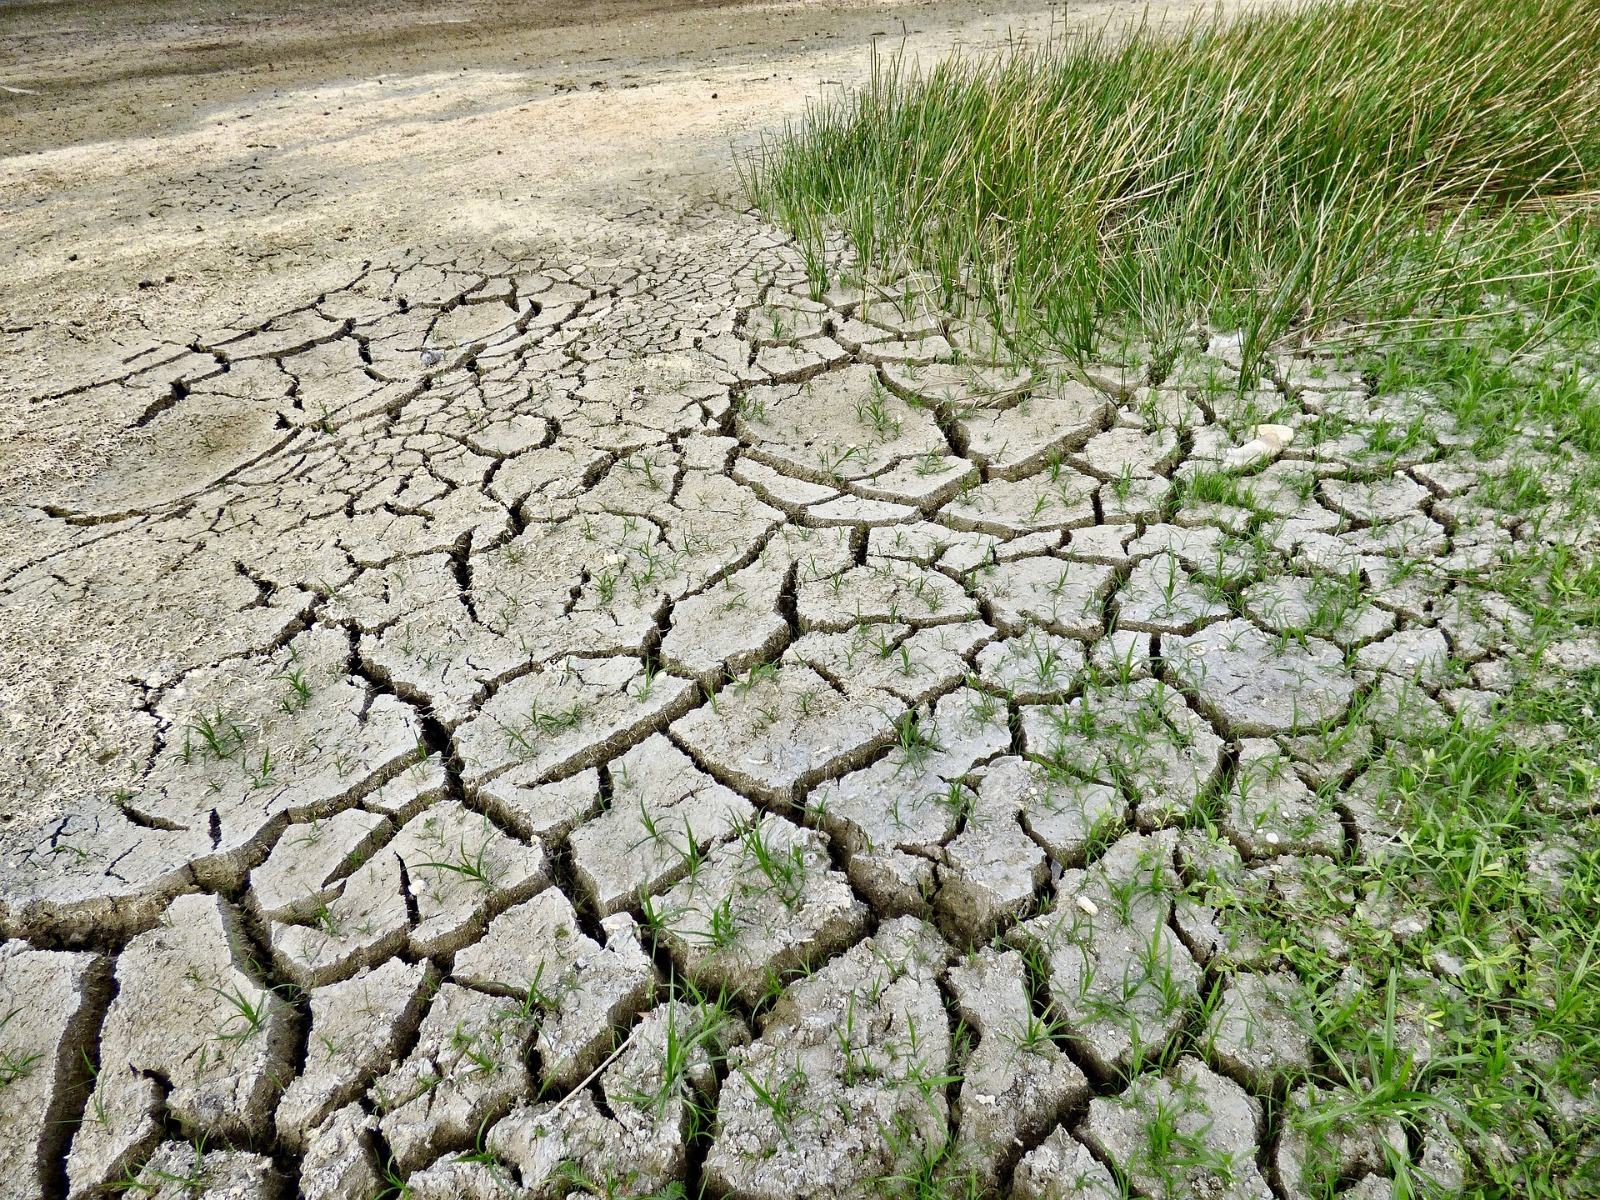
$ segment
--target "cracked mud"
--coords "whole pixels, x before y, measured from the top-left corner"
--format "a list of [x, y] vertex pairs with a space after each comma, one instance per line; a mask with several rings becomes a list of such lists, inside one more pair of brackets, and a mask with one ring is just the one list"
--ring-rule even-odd
[[[274, 313], [168, 342], [81, 386], [27, 396], [40, 413], [94, 407], [123, 428], [106, 465], [25, 489], [0, 584], [0, 615], [33, 662], [7, 706], [16, 776], [0, 825], [0, 1189], [0, 1199], [113, 1194], [273, 1198], [653, 1196], [866, 1197], [930, 1163], [1015, 1198], [1386, 1196], [1396, 1160], [1459, 1182], [1464, 1154], [1449, 1130], [1307, 1117], [1343, 1094], [1305, 1078], [1322, 1060], [1292, 967], [1240, 914], [1244, 896], [1292, 911], [1309, 892], [1402, 938], [1415, 915], [1393, 896], [1355, 893], [1334, 865], [1379, 860], [1400, 835], [1385, 754], [1415, 728], [1490, 709], [1523, 614], [1467, 578], [1542, 530], [1507, 519], [1483, 498], [1495, 472], [1443, 418], [1395, 452], [1388, 435], [1415, 414], [1331, 362], [1284, 355], [1244, 398], [1208, 385], [1237, 369], [1237, 345], [1219, 337], [1176, 365], [1012, 363], [983, 321], [943, 309], [921, 278], [846, 284], [848, 256], [831, 246], [830, 288], [814, 294], [801, 252], [751, 214], [699, 202], [605, 216], [539, 257], [452, 246], [377, 259]], [[1396, 1035], [1427, 1053], [1426, 1015], [1399, 1012]], [[1338, 920], [1318, 932], [1332, 961], [1345, 954]]]
[[[39, 506], [35, 552], [0, 584], [6, 618], [51, 639], [59, 622], [113, 622], [147, 631], [123, 666], [125, 708], [102, 713], [103, 771], [76, 795], [43, 786], [5, 825], [0, 874], [0, 987], [15, 1010], [0, 1036], [25, 1078], [5, 1096], [13, 1197], [59, 1185], [74, 1198], [197, 1175], [212, 1194], [361, 1198], [406, 1178], [414, 1196], [564, 1196], [588, 1179], [640, 1196], [678, 1181], [750, 1198], [858, 1196], [945, 1146], [982, 1183], [1023, 1197], [1257, 1195], [1304, 1193], [1305, 1141], [1280, 1099], [1315, 1057], [1293, 975], [1228, 918], [1225, 888], [1312, 886], [1318, 863], [1379, 851], [1383, 792], [1358, 778], [1388, 728], [1479, 702], [1459, 663], [1492, 670], [1504, 623], [1441, 572], [1503, 547], [1443, 437], [1407, 470], [1348, 433], [1324, 446], [1318, 414], [1370, 409], [1359, 383], [1304, 377], [1288, 359], [1259, 405], [1302, 434], [1232, 467], [1252, 428], [1185, 390], [1057, 364], [1017, 376], [986, 357], [983, 329], [924, 300], [913, 281], [812, 294], [799, 253], [748, 215], [713, 207], [618, 224], [605, 256], [567, 264], [421, 254], [378, 265], [257, 327], [219, 330], [97, 383], [138, 429], [117, 472], [60, 488]], [[1354, 1127], [1342, 1134], [1340, 1178], [1384, 1177], [1405, 1136]], [[1210, 471], [1235, 481], [1239, 504], [1180, 504], [1173, 482]], [[1178, 1169], [1150, 1159], [1152, 1121], [1201, 1148]]]

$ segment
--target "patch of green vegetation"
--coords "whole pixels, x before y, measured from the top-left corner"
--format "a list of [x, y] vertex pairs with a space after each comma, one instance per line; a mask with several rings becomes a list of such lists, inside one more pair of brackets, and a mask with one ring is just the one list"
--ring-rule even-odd
[[[1459, 319], [1407, 337], [1386, 339], [1364, 362], [1365, 376], [1383, 393], [1420, 388], [1443, 403], [1444, 409], [1475, 435], [1474, 452], [1485, 458], [1499, 452], [1516, 432], [1533, 429], [1547, 431], [1553, 441], [1586, 455], [1600, 454], [1600, 407], [1592, 403], [1593, 374], [1584, 370], [1583, 359], [1593, 357], [1600, 328], [1600, 311], [1574, 305], [1554, 330], [1532, 312], [1501, 313], [1490, 319], [1471, 321]], [[1488, 297], [1485, 308], [1502, 298]]]
[[[1570, 1197], [1600, 1190], [1600, 977], [1600, 823], [1594, 812], [1600, 775], [1600, 666], [1560, 676], [1540, 670], [1537, 642], [1521, 665], [1522, 679], [1488, 717], [1419, 723], [1388, 742], [1368, 770], [1392, 833], [1288, 893], [1261, 887], [1196, 889], [1227, 912], [1232, 932], [1292, 964], [1315, 998], [1324, 1079], [1348, 1090], [1322, 1117], [1396, 1120], [1417, 1133], [1442, 1120], [1459, 1132], [1471, 1152], [1467, 1196]], [[1600, 616], [1600, 574], [1591, 562], [1574, 577], [1567, 552], [1551, 551], [1507, 565], [1499, 574], [1507, 592], [1525, 602], [1543, 638], [1594, 628]], [[1396, 1162], [1413, 1195], [1432, 1194], [1416, 1168]]]
[[747, 191], [765, 213], [795, 234], [815, 265], [826, 227], [846, 232], [866, 273], [912, 264], [935, 273], [950, 303], [974, 297], [1020, 347], [1046, 342], [1089, 356], [1117, 343], [1148, 341], [1159, 355], [1196, 324], [1243, 330], [1246, 361], [1290, 332], [1315, 333], [1341, 321], [1428, 323], [1507, 310], [1508, 301], [1538, 315], [1593, 321], [1600, 308], [1599, 236], [1588, 200], [1600, 159], [1600, 97], [1585, 48], [1600, 44], [1600, 9], [1585, 0], [1455, 0], [1447, 4], [1328, 0], [1234, 21], [1207, 15], [1177, 30], [1147, 24], [1074, 33], [988, 61], [955, 57], [921, 73], [899, 59], [877, 64], [867, 88], [814, 109], [745, 164]]

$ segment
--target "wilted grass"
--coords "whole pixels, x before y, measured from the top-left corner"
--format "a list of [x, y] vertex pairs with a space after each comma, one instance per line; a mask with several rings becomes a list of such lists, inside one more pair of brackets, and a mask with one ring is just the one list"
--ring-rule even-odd
[[828, 226], [844, 230], [867, 268], [917, 266], [936, 272], [952, 300], [975, 298], [1014, 336], [1094, 354], [1107, 338], [1165, 343], [1198, 323], [1245, 330], [1247, 353], [1292, 331], [1317, 332], [1336, 322], [1424, 320], [1503, 304], [1510, 295], [1546, 314], [1595, 313], [1600, 290], [1591, 203], [1600, 162], [1600, 12], [1593, 0], [1457, 0], [1444, 4], [1362, 0], [1196, 20], [1176, 32], [1144, 25], [1070, 34], [986, 60], [955, 58], [920, 73], [899, 58], [877, 64], [866, 89], [815, 109], [747, 162], [746, 186], [757, 205], [814, 249]]

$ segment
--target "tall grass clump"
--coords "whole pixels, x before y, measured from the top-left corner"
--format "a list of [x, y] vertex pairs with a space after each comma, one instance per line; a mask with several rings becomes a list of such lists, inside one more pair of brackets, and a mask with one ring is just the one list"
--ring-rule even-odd
[[1416, 322], [1514, 298], [1552, 312], [1595, 309], [1597, 240], [1590, 206], [1600, 161], [1600, 5], [1590, 0], [1324, 0], [1287, 9], [1201, 17], [1178, 29], [1140, 25], [1064, 34], [987, 59], [953, 57], [921, 72], [900, 57], [875, 63], [870, 82], [770, 140], [746, 164], [746, 187], [761, 210], [814, 248], [829, 226], [847, 233], [865, 270], [914, 266], [936, 273], [951, 296], [975, 298], [1011, 335], [1090, 355], [1108, 337], [1164, 341], [1202, 324], [1245, 331], [1247, 353], [1294, 332], [1318, 332], [1337, 322]]

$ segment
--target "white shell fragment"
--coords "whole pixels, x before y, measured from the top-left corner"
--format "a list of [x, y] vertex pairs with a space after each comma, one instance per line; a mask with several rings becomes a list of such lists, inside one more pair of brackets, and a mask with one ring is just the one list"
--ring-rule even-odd
[[1294, 430], [1289, 426], [1278, 424], [1262, 424], [1257, 426], [1252, 440], [1239, 447], [1228, 450], [1224, 456], [1224, 465], [1232, 469], [1241, 469], [1277, 456], [1293, 440]]

